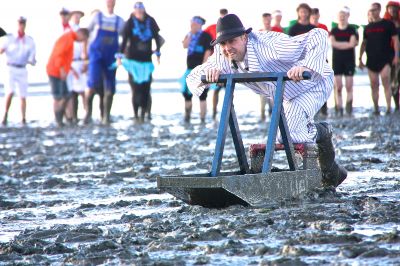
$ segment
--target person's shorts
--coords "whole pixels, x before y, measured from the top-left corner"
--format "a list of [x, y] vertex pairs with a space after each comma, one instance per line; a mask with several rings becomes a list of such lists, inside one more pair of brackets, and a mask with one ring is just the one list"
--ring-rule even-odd
[[388, 64], [391, 65], [392, 58], [382, 58], [368, 57], [367, 55], [367, 61], [366, 65], [369, 70], [375, 72], [380, 73], [385, 66], [386, 65]]
[[[192, 94], [188, 91], [184, 91], [183, 93], [182, 91], [183, 98], [184, 96], [185, 101], [191, 101], [193, 96], [193, 94]], [[199, 97], [200, 101], [203, 101], [207, 99], [208, 91], [208, 89], [205, 89], [201, 95]]]
[[70, 94], [70, 92], [69, 92], [66, 80], [63, 80], [59, 78], [51, 76], [49, 76], [49, 78], [51, 89], [52, 94], [54, 99], [56, 100], [60, 100], [64, 98], [68, 98]]
[[335, 60], [332, 65], [334, 73], [334, 75], [335, 75], [354, 76], [355, 70], [355, 65], [354, 61], [352, 62], [344, 60]]
[[27, 94], [28, 84], [28, 75], [26, 67], [21, 67], [7, 66], [7, 70], [5, 75], [4, 90], [6, 94], [15, 93], [17, 93], [18, 96], [22, 98], [26, 98]]

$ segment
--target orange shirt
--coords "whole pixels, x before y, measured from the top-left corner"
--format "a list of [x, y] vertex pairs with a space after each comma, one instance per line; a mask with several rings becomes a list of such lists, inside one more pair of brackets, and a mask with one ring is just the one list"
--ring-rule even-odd
[[60, 68], [62, 67], [67, 74], [70, 70], [73, 57], [73, 46], [76, 39], [76, 33], [72, 31], [67, 31], [60, 37], [59, 37], [54, 46], [46, 67], [48, 75], [53, 77], [60, 78]]

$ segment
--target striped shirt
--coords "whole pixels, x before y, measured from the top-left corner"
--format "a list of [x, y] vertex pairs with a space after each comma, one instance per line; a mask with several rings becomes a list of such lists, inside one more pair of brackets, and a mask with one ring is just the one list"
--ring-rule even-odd
[[[282, 33], [269, 31], [265, 32], [255, 32], [248, 35], [246, 58], [245, 62], [239, 62], [239, 65], [245, 65], [244, 69], [248, 70], [248, 72], [286, 72], [295, 66], [303, 66], [311, 70], [311, 79], [297, 82], [289, 81], [285, 83], [284, 100], [291, 101], [297, 98], [302, 99], [296, 103], [305, 111], [308, 116], [313, 117], [319, 109], [328, 98], [333, 88], [333, 71], [327, 62], [328, 46], [328, 34], [325, 30], [319, 29], [313, 29], [307, 33], [292, 37]], [[201, 75], [205, 75], [208, 69], [218, 69], [224, 74], [244, 72], [242, 68], [234, 69], [228, 58], [224, 56], [221, 48], [218, 43], [214, 48], [214, 53], [205, 63], [197, 67], [191, 72], [187, 78], [187, 83], [189, 88], [192, 93], [199, 96], [204, 90], [209, 85], [201, 83]], [[273, 98], [276, 86], [276, 82], [252, 82], [254, 83], [243, 83], [255, 92]]]

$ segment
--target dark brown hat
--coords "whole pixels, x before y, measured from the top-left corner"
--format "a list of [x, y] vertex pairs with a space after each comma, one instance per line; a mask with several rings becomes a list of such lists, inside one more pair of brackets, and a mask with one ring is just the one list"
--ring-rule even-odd
[[252, 30], [252, 28], [245, 29], [242, 23], [238, 17], [234, 14], [228, 14], [223, 17], [219, 18], [217, 24], [216, 28], [217, 34], [217, 38], [211, 42], [212, 47], [214, 45], [242, 35], [250, 33]]

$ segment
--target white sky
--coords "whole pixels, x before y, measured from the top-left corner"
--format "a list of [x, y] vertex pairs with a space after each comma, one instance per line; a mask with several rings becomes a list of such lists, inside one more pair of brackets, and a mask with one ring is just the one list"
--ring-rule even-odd
[[[262, 13], [271, 12], [279, 8], [283, 13], [283, 26], [287, 25], [290, 20], [296, 19], [296, 8], [298, 4], [303, 2], [307, 3], [312, 7], [319, 7], [321, 16], [320, 22], [326, 24], [330, 27], [331, 22], [336, 20], [337, 12], [342, 6], [347, 5], [351, 9], [350, 23], [361, 24], [367, 24], [367, 11], [370, 4], [375, 1], [357, 0], [334, 0], [329, 1], [321, 0], [298, 1], [294, 0], [265, 1], [253, 0], [200, 0], [194, 1], [190, 0], [143, 0], [148, 13], [155, 18], [161, 29], [161, 35], [167, 40], [162, 50], [162, 64], [156, 68], [155, 77], [166, 78], [179, 78], [185, 70], [186, 52], [182, 47], [181, 41], [189, 29], [190, 18], [197, 14], [207, 19], [207, 25], [215, 23], [219, 16], [219, 8], [226, 8], [240, 17], [245, 27], [253, 27], [254, 31], [262, 27], [261, 20]], [[62, 32], [58, 13], [62, 6], [71, 10], [78, 9], [83, 11], [87, 14], [82, 21], [82, 26], [87, 25], [90, 12], [95, 9], [103, 9], [105, 0], [2, 0], [3, 4], [0, 10], [0, 26], [9, 32], [16, 31], [16, 19], [21, 15], [28, 17], [27, 33], [33, 37], [37, 46], [37, 66], [31, 69], [30, 82], [47, 82], [45, 67], [50, 52], [56, 38]], [[127, 0], [117, 0], [115, 12], [126, 20], [132, 11], [135, 1]], [[381, 3], [384, 9], [387, 1], [376, 1]], [[0, 56], [0, 61], [4, 64], [4, 56]]]

